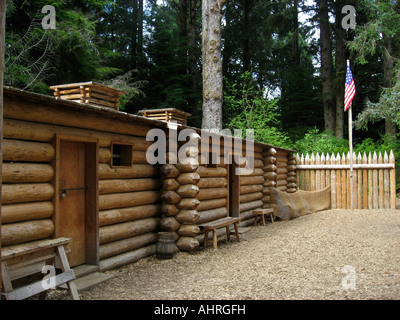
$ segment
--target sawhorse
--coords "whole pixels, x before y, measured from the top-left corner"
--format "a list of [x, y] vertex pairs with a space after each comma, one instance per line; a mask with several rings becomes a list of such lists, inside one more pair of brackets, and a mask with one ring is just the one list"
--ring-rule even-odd
[[[55, 287], [59, 286], [65, 283], [67, 284], [70, 295], [73, 300], [79, 300], [78, 292], [74, 281], [75, 277], [74, 271], [70, 268], [64, 247], [73, 239], [67, 238], [54, 239], [34, 241], [26, 244], [10, 246], [2, 248], [1, 260], [2, 272], [1, 272], [3, 287], [2, 297], [8, 300], [22, 300], [40, 293], [40, 298], [45, 298], [49, 287], [48, 282]], [[51, 279], [46, 276], [45, 279], [17, 288], [13, 288], [12, 281], [34, 274], [42, 272], [43, 265], [47, 265], [54, 269], [54, 275], [51, 275]], [[56, 274], [55, 270], [56, 258], [58, 259], [62, 273]]]

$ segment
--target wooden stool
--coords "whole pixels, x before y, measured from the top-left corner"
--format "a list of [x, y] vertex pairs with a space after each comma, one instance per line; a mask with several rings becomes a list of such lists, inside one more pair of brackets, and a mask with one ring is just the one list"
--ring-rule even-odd
[[274, 223], [273, 213], [274, 213], [273, 209], [272, 208], [269, 208], [265, 209], [257, 209], [252, 212], [255, 217], [254, 226], [258, 225], [257, 224], [258, 219], [258, 215], [261, 215], [263, 224], [264, 226], [266, 225], [265, 220], [265, 216], [266, 214], [270, 214], [270, 218], [272, 223]]
[[74, 272], [70, 267], [64, 248], [72, 239], [68, 238], [52, 239], [35, 241], [25, 244], [6, 247], [2, 249], [1, 263], [2, 269], [1, 275], [2, 279], [4, 292], [2, 292], [2, 296], [8, 300], [22, 300], [40, 293], [40, 298], [44, 298], [49, 288], [43, 285], [43, 280], [35, 282], [19, 288], [13, 288], [12, 281], [16, 279], [25, 277], [32, 274], [39, 273], [42, 271], [42, 266], [45, 265], [55, 268], [55, 258], [58, 258], [62, 272], [59, 274], [54, 274], [54, 286], [56, 287], [66, 283], [70, 293], [71, 298], [75, 300], [80, 300], [75, 283], [75, 276]]

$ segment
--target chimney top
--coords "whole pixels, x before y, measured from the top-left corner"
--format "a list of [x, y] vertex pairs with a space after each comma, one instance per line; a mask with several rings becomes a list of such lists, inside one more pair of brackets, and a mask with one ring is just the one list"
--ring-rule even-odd
[[80, 82], [82, 83], [77, 83], [58, 85], [50, 86], [50, 89], [54, 90], [54, 96], [58, 99], [64, 99], [96, 106], [106, 107], [118, 110], [119, 108], [119, 99], [122, 94], [126, 94], [124, 92], [102, 84], [93, 82]]
[[138, 112], [144, 115], [142, 116], [149, 118], [157, 120], [160, 120], [168, 122], [175, 122], [182, 125], [186, 125], [187, 123], [187, 117], [191, 116], [191, 114], [177, 109], [175, 108], [165, 108], [163, 109], [155, 109], [141, 110]]

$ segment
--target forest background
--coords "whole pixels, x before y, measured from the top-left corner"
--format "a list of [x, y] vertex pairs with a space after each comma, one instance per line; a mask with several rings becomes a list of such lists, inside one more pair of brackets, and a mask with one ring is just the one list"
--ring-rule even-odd
[[[282, 147], [294, 149], [300, 152], [347, 153], [349, 149], [347, 113], [343, 110], [346, 59], [350, 60], [356, 87], [356, 95], [352, 106], [354, 121], [353, 135], [355, 152], [394, 151], [398, 178], [400, 163], [400, 143], [398, 137], [400, 120], [400, 1], [388, 0], [280, 0], [227, 0], [223, 8], [222, 24], [223, 90], [223, 129], [255, 129], [255, 140]], [[142, 109], [173, 107], [193, 114], [188, 120], [190, 126], [202, 127], [202, 99], [201, 0], [35, 0], [7, 0], [5, 69], [4, 84], [30, 91], [52, 95], [49, 85], [89, 81], [99, 82], [124, 90], [127, 94], [122, 97], [121, 110], [135, 114]], [[56, 29], [43, 29], [41, 23], [45, 14], [40, 11], [46, 5], [53, 5], [56, 11]], [[353, 5], [356, 13], [356, 28], [346, 30], [341, 25], [347, 13], [341, 12], [344, 5]]]

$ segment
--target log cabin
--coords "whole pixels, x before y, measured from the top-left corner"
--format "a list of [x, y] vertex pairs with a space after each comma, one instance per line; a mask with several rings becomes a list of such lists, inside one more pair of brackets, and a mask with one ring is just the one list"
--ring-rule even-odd
[[[130, 114], [118, 110], [118, 106], [112, 103], [101, 104], [98, 99], [88, 100], [60, 95], [60, 91], [75, 90], [68, 87], [54, 87], [55, 97], [26, 92], [11, 88], [4, 87], [3, 167], [1, 244], [2, 248], [27, 244], [34, 241], [64, 237], [72, 238], [68, 257], [71, 267], [83, 265], [95, 265], [102, 271], [133, 262], [156, 253], [157, 234], [161, 231], [174, 232], [177, 250], [188, 251], [200, 249], [203, 235], [198, 225], [227, 216], [242, 217], [241, 226], [251, 225], [255, 220], [251, 210], [269, 207], [269, 188], [274, 187], [289, 192], [296, 192], [295, 152], [258, 142], [249, 145], [245, 139], [235, 138], [235, 144], [221, 134], [213, 134], [219, 138], [197, 145], [198, 150], [184, 141], [177, 141], [178, 133], [185, 129], [189, 129], [197, 133], [197, 139], [201, 137], [201, 129], [149, 117]], [[147, 137], [152, 128], [165, 133], [169, 148], [166, 154], [166, 163], [149, 163], [146, 153], [155, 142]], [[235, 174], [236, 170], [244, 165], [226, 160], [226, 155], [244, 154], [253, 153], [253, 166], [250, 174], [242, 175]], [[215, 140], [216, 150], [221, 150], [219, 160], [209, 164], [201, 158], [206, 154], [215, 161], [212, 149]], [[170, 149], [182, 150], [185, 145], [185, 153], [191, 161], [181, 162]]]

